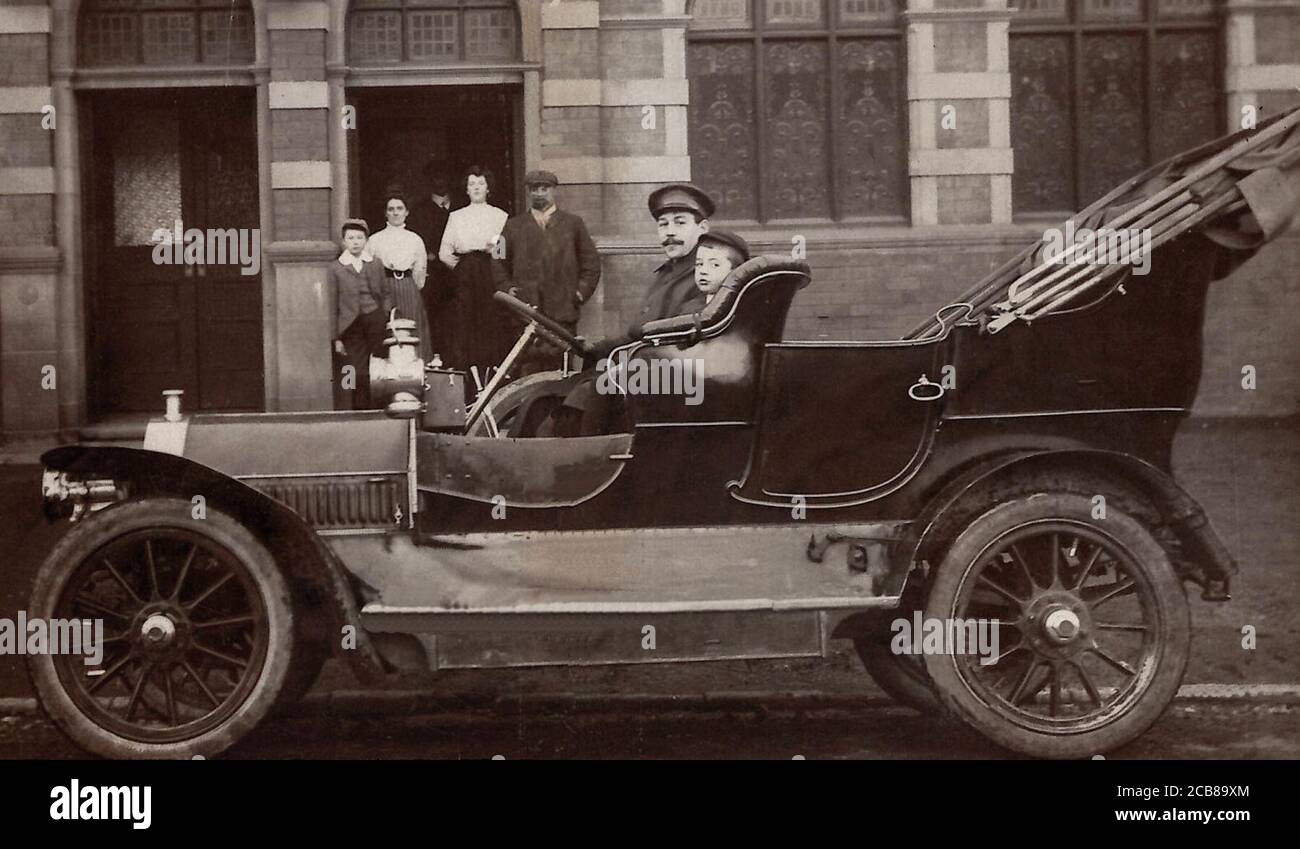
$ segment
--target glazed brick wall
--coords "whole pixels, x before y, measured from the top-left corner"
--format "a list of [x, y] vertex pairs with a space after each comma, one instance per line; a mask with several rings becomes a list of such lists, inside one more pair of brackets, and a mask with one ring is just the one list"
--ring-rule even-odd
[[662, 155], [666, 148], [666, 122], [663, 107], [656, 107], [654, 129], [643, 128], [644, 112], [641, 106], [627, 107], [608, 107], [601, 109], [601, 137], [603, 141], [603, 154], [610, 156]]
[[[989, 146], [989, 113], [987, 100], [964, 99], [940, 101], [935, 112], [935, 128], [936, 146], [940, 149], [975, 148], [984, 148]], [[950, 105], [954, 107], [953, 120], [956, 126], [949, 130], [943, 127], [944, 119], [943, 108]]]
[[0, 86], [44, 86], [50, 84], [47, 36], [39, 33], [33, 34], [0, 34]]
[[0, 246], [53, 246], [53, 195], [0, 195]]
[[991, 219], [991, 186], [990, 177], [983, 175], [950, 175], [937, 177], [938, 197], [938, 223], [944, 225], [989, 223]]
[[948, 72], [984, 71], [988, 68], [987, 43], [987, 26], [982, 22], [937, 22], [933, 24], [935, 72]]
[[558, 187], [556, 201], [558, 207], [582, 217], [588, 228], [589, 232], [596, 233], [601, 230], [602, 210], [602, 199], [601, 186], [596, 184], [571, 184]]
[[655, 234], [655, 226], [649, 215], [647, 199], [651, 187], [641, 184], [608, 184], [603, 187], [604, 228], [609, 232], [618, 233], [626, 240], [635, 243], [654, 244]]
[[606, 79], [643, 79], [663, 77], [664, 71], [663, 31], [655, 29], [614, 29], [603, 32], [600, 41], [601, 76]]
[[599, 31], [592, 29], [543, 30], [543, 52], [546, 77], [550, 79], [595, 79], [601, 76], [599, 44]]
[[601, 106], [583, 107], [550, 107], [542, 109], [541, 136], [544, 157], [551, 158], [585, 156], [596, 156], [600, 154], [601, 140]]
[[270, 57], [271, 77], [272, 81], [325, 81], [325, 30], [270, 30]]
[[275, 236], [276, 241], [326, 241], [332, 238], [330, 230], [330, 190], [324, 188], [314, 189], [278, 189], [273, 191]]
[[53, 150], [52, 146], [53, 132], [42, 127], [43, 115], [36, 113], [23, 114], [0, 114], [0, 167], [37, 167], [53, 165]]
[[273, 159], [277, 161], [323, 161], [329, 159], [328, 144], [328, 109], [275, 109], [270, 112], [271, 118]]
[[1256, 61], [1260, 64], [1283, 64], [1300, 63], [1300, 8], [1295, 9], [1272, 11], [1257, 11], [1255, 15], [1256, 50]]

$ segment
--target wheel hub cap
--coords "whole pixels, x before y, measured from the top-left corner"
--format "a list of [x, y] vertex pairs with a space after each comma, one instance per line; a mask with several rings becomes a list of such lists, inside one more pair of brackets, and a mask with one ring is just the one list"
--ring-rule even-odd
[[141, 634], [145, 643], [151, 647], [160, 648], [166, 647], [174, 641], [176, 634], [176, 626], [170, 617], [160, 613], [156, 613], [147, 617], [141, 628]]
[[1080, 619], [1073, 611], [1067, 608], [1061, 607], [1052, 610], [1044, 617], [1042, 627], [1045, 636], [1057, 644], [1066, 644], [1075, 639], [1080, 633]]

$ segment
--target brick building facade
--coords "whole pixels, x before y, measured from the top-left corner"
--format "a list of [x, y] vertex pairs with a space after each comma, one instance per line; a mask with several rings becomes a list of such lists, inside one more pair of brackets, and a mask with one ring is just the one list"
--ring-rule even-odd
[[[693, 178], [721, 199], [719, 216], [768, 253], [804, 250], [816, 276], [793, 306], [787, 337], [859, 339], [897, 335], [1107, 186], [1158, 159], [1300, 100], [1300, 3], [1293, 0], [1023, 0], [1012, 10], [1005, 0], [286, 0], [0, 0], [0, 434], [7, 438], [74, 431], [122, 413], [159, 408], [155, 389], [179, 380], [199, 408], [287, 410], [329, 408], [331, 315], [323, 268], [338, 255], [333, 238], [342, 219], [361, 213], [379, 225], [378, 194], [394, 178], [422, 190], [420, 166], [431, 149], [452, 170], [481, 157], [499, 174], [492, 202], [520, 209], [522, 171], [545, 166], [561, 177], [560, 203], [585, 217], [602, 251], [605, 280], [582, 320], [588, 334], [625, 325], [658, 255], [644, 199], [656, 183]], [[1300, 411], [1300, 350], [1292, 339], [1300, 295], [1300, 233], [1291, 233], [1211, 291], [1199, 413], [1287, 415]], [[260, 232], [260, 261], [253, 275], [142, 265], [150, 232], [174, 219], [217, 227], [254, 227]], [[1257, 367], [1258, 390], [1240, 389], [1241, 366]]]

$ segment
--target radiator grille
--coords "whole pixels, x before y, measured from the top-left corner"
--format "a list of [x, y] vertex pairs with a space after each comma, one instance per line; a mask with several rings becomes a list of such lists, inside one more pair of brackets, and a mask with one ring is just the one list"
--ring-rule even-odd
[[[394, 478], [351, 480], [332, 479], [304, 481], [247, 481], [254, 487], [287, 505], [313, 527], [319, 529], [339, 529], [392, 526], [395, 520], [395, 508], [402, 504], [402, 480]], [[407, 513], [404, 504], [401, 512]]]

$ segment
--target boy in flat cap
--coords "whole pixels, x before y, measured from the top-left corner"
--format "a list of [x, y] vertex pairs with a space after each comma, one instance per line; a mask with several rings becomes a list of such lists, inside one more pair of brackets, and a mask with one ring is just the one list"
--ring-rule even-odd
[[749, 246], [743, 238], [729, 230], [717, 228], [701, 235], [697, 243], [694, 278], [697, 287], [709, 300], [721, 289], [723, 282], [734, 268], [748, 260], [750, 256]]
[[[386, 318], [393, 305], [393, 298], [381, 265], [366, 249], [369, 228], [364, 220], [348, 219], [341, 227], [342, 253], [329, 268], [328, 274], [336, 299], [336, 317], [333, 349], [336, 359], [334, 394], [336, 408], [369, 409], [372, 403], [369, 390], [369, 356], [381, 350], [385, 335]], [[351, 366], [353, 371], [349, 376], [343, 372], [343, 366]], [[351, 384], [351, 389], [344, 386], [345, 377]]]
[[[501, 231], [505, 241], [503, 255], [494, 262], [494, 281], [499, 291], [505, 291], [535, 306], [544, 314], [576, 333], [581, 307], [594, 295], [601, 273], [599, 255], [581, 216], [558, 209], [554, 200], [558, 178], [551, 171], [533, 170], [524, 177], [531, 209], [509, 218]], [[536, 339], [532, 350], [526, 352], [520, 371], [525, 375], [560, 367], [561, 351], [546, 343]]]

